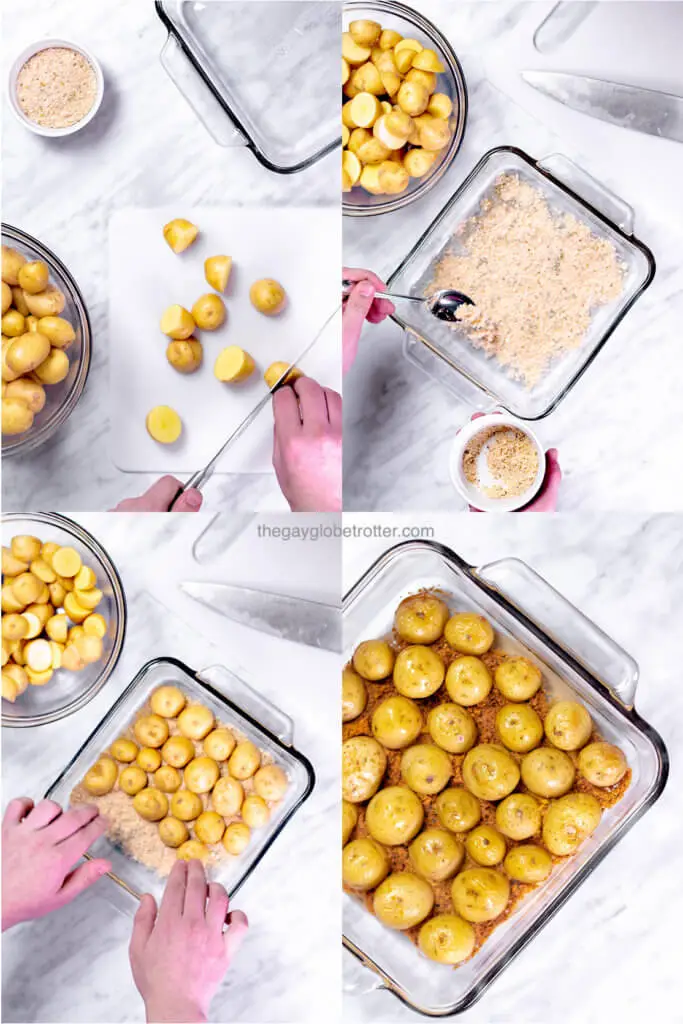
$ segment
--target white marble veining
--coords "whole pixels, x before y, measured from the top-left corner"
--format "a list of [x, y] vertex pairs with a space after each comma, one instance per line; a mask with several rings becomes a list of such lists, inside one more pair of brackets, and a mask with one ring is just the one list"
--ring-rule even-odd
[[[680, 922], [683, 905], [679, 882], [683, 836], [679, 794], [683, 779], [679, 752], [683, 739], [683, 695], [680, 685], [680, 608], [683, 601], [683, 525], [680, 517], [669, 515], [648, 518], [588, 513], [570, 516], [538, 516], [346, 515], [345, 525], [387, 525], [399, 530], [412, 526], [433, 528], [433, 539], [449, 546], [474, 566], [513, 555], [525, 561], [635, 658], [641, 670], [635, 708], [662, 736], [672, 761], [668, 785], [657, 803], [627, 834], [546, 927], [493, 984], [474, 1007], [457, 1018], [467, 1024], [594, 1024], [659, 1020], [671, 1024], [679, 1020], [683, 985], [680, 969]], [[349, 1024], [421, 1020], [388, 992], [374, 988], [374, 977], [345, 953], [345, 1021]], [[348, 588], [392, 542], [375, 538], [360, 538], [344, 542], [344, 588]]]
[[[124, 207], [152, 207], [169, 204], [188, 207], [230, 205], [328, 205], [340, 202], [332, 154], [296, 175], [270, 173], [246, 148], [218, 146], [163, 69], [159, 57], [167, 36], [150, 0], [26, 0], [10, 0], [3, 8], [3, 77], [17, 55], [29, 42], [48, 37], [72, 39], [90, 48], [102, 63], [106, 85], [103, 107], [90, 126], [68, 139], [48, 140], [32, 135], [11, 116], [3, 96], [3, 219], [42, 240], [64, 261], [80, 286], [91, 317], [94, 337], [93, 358], [87, 388], [72, 416], [51, 442], [30, 455], [4, 463], [4, 509], [105, 510], [125, 497], [141, 493], [155, 478], [118, 472], [108, 455], [109, 403], [107, 306], [108, 298], [107, 233], [111, 211]], [[283, 500], [273, 475], [229, 475], [214, 478], [206, 489], [206, 504], [216, 509], [283, 508]]]
[[[501, 144], [516, 145], [538, 158], [559, 150], [635, 208], [635, 234], [653, 250], [657, 264], [656, 280], [615, 332], [598, 357], [555, 412], [535, 425], [542, 444], [558, 448], [564, 476], [559, 510], [674, 510], [683, 507], [678, 457], [683, 445], [683, 422], [678, 411], [683, 372], [679, 341], [683, 307], [683, 271], [680, 264], [683, 194], [671, 183], [683, 179], [683, 145], [604, 125], [526, 90], [533, 116], [505, 94], [505, 75], [497, 70], [505, 62], [508, 77], [523, 68], [528, 57], [514, 49], [523, 22], [530, 36], [551, 3], [453, 3], [449, 0], [423, 0], [418, 5], [451, 41], [463, 64], [470, 95], [469, 121], [462, 149], [445, 178], [425, 198], [394, 214], [344, 221], [344, 263], [388, 275], [393, 272], [460, 183], [486, 151]], [[453, 435], [474, 411], [403, 359], [401, 330], [391, 320], [378, 327], [366, 326], [355, 366], [345, 380], [345, 508], [352, 510], [458, 510], [465, 506], [449, 479], [448, 462]], [[651, 45], [648, 59], [657, 88], [657, 51]], [[640, 83], [649, 84], [642, 72], [646, 59], [640, 52]], [[573, 71], [563, 65], [560, 50], [555, 67]], [[628, 66], [620, 74], [628, 81]]]
[[[228, 622], [182, 596], [177, 585], [181, 580], [219, 579], [329, 601], [339, 590], [340, 562], [335, 540], [315, 542], [316, 559], [298, 570], [295, 590], [290, 581], [298, 543], [258, 537], [258, 519], [247, 522], [230, 549], [202, 564], [191, 557], [193, 543], [211, 524], [210, 517], [146, 515], [135, 518], [94, 513], [76, 517], [103, 544], [121, 573], [128, 602], [128, 631], [121, 662], [102, 692], [83, 710], [59, 723], [32, 730], [2, 730], [3, 805], [14, 795], [41, 796], [141, 666], [155, 656], [174, 655], [196, 670], [224, 663], [294, 719], [294, 745], [314, 763], [317, 787], [271, 848], [233, 902], [250, 917], [251, 929], [247, 941], [212, 1005], [212, 1021], [319, 1021], [336, 1015], [341, 992], [338, 917], [338, 656], [259, 634]], [[115, 909], [122, 897], [106, 877], [70, 906], [42, 920], [19, 927], [3, 936], [3, 1020], [18, 1022], [82, 1022], [86, 1024], [141, 1021], [144, 1012], [130, 975], [127, 952], [132, 920]], [[228, 537], [230, 525], [214, 523], [217, 537]], [[205, 533], [204, 550], [212, 535]]]

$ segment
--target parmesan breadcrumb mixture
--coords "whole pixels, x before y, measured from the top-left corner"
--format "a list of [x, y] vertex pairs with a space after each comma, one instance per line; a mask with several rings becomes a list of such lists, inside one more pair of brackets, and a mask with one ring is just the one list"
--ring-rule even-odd
[[[490, 499], [498, 499], [521, 496], [531, 488], [538, 472], [538, 454], [530, 437], [519, 429], [491, 427], [475, 435], [466, 445], [463, 455], [463, 469], [466, 479]], [[483, 449], [487, 470], [494, 483], [485, 483], [480, 477], [479, 462]]]
[[519, 379], [530, 389], [538, 383], [554, 360], [581, 346], [590, 326], [592, 314], [599, 307], [617, 299], [622, 292], [625, 270], [612, 243], [595, 235], [589, 226], [570, 214], [553, 212], [542, 192], [513, 174], [504, 174], [497, 180], [493, 197], [482, 201], [479, 212], [460, 227], [455, 238], [457, 249], [449, 249], [437, 265], [428, 293], [453, 287], [471, 296], [474, 305], [459, 309], [460, 326], [474, 347], [497, 360], [513, 379]]
[[35, 54], [23, 65], [18, 74], [16, 88], [17, 100], [22, 111], [29, 120], [45, 128], [66, 128], [80, 122], [91, 110], [96, 100], [97, 92], [97, 81], [95, 72], [89, 60], [79, 52], [66, 47], [49, 47]]

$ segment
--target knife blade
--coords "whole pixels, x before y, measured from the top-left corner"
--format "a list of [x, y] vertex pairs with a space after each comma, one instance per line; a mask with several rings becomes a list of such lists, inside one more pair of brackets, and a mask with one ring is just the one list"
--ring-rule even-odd
[[181, 588], [188, 596], [233, 621], [253, 629], [282, 639], [339, 653], [342, 648], [341, 610], [336, 606], [275, 593], [250, 589], [221, 583], [183, 582]]
[[683, 96], [632, 85], [607, 81], [568, 73], [544, 71], [523, 71], [522, 76], [523, 80], [540, 92], [580, 112], [621, 127], [683, 143]]
[[180, 496], [190, 488], [201, 489], [214, 473], [217, 464], [225, 453], [244, 433], [270, 401], [273, 395], [282, 385], [291, 372], [308, 354], [324, 333], [341, 308], [337, 307], [325, 321], [320, 329], [297, 357], [283, 372], [275, 383], [231, 434], [211, 459], [203, 468], [196, 472], [179, 488], [170, 504], [171, 511]]

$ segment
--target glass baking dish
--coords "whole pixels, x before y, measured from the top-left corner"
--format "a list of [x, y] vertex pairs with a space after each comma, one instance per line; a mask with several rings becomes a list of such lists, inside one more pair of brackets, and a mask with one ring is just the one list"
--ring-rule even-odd
[[256, 3], [233, 0], [156, 0], [156, 10], [169, 35], [161, 55], [162, 65], [217, 142], [224, 146], [247, 146], [270, 171], [287, 174], [303, 170], [340, 145], [339, 106], [339, 82], [341, 11], [338, 3], [260, 0]]
[[437, 53], [446, 70], [438, 76], [437, 91], [448, 95], [453, 103], [453, 113], [450, 119], [452, 134], [448, 146], [442, 151], [430, 172], [422, 178], [411, 178], [407, 190], [397, 195], [373, 195], [358, 185], [342, 196], [343, 215], [360, 217], [377, 215], [401, 209], [421, 198], [444, 177], [460, 149], [464, 138], [468, 111], [468, 94], [463, 69], [450, 43], [432, 22], [423, 14], [395, 0], [348, 0], [343, 7], [343, 25], [345, 32], [350, 22], [357, 19], [369, 19], [380, 23], [382, 27], [398, 31], [403, 37], [416, 39]]
[[[190, 699], [206, 704], [222, 724], [232, 727], [270, 756], [285, 771], [290, 783], [284, 799], [275, 809], [266, 826], [253, 832], [251, 841], [244, 854], [220, 862], [211, 872], [212, 879], [223, 884], [231, 896], [239, 889], [285, 826], [311, 793], [315, 782], [313, 767], [305, 757], [293, 747], [293, 723], [285, 714], [224, 667], [216, 666], [197, 673], [176, 659], [160, 657], [145, 664], [44, 795], [64, 806], [69, 805], [71, 792], [102, 753], [127, 729], [154, 689], [163, 684], [177, 685]], [[88, 856], [109, 858], [113, 866], [109, 876], [119, 887], [137, 900], [148, 891], [158, 900], [164, 892], [165, 879], [125, 853], [120, 846], [104, 835], [92, 848]], [[136, 908], [134, 900], [115, 901], [125, 912], [134, 913]]]
[[546, 416], [560, 403], [591, 363], [616, 327], [653, 279], [656, 265], [652, 253], [633, 236], [634, 211], [560, 153], [538, 161], [515, 147], [502, 146], [486, 153], [388, 280], [388, 291], [422, 296], [429, 287], [437, 260], [453, 246], [453, 235], [469, 218], [477, 214], [482, 201], [490, 196], [501, 174], [514, 174], [541, 191], [554, 212], [570, 214], [588, 225], [593, 233], [611, 243], [625, 268], [624, 285], [620, 298], [595, 310], [582, 346], [555, 361], [533, 389], [510, 377], [497, 361], [471, 345], [463, 331], [434, 319], [423, 304], [405, 302], [392, 318], [404, 329], [404, 355], [466, 403], [482, 410], [496, 403], [521, 419], [534, 420]]
[[427, 960], [405, 936], [387, 929], [355, 899], [344, 893], [343, 944], [381, 979], [379, 983], [423, 1015], [446, 1016], [468, 1008], [562, 905], [635, 822], [660, 796], [668, 776], [668, 754], [660, 737], [633, 708], [638, 672], [636, 663], [605, 634], [524, 563], [512, 557], [475, 569], [447, 547], [428, 541], [410, 541], [391, 548], [374, 563], [343, 599], [345, 657], [349, 658], [359, 641], [390, 634], [396, 606], [403, 598], [424, 588], [441, 590], [456, 610], [476, 610], [493, 622], [497, 648], [526, 655], [542, 667], [545, 687], [552, 699], [575, 697], [588, 707], [599, 732], [625, 752], [633, 778], [622, 800], [605, 813], [597, 830], [575, 855], [558, 866], [545, 884], [531, 892], [467, 962], [455, 969]]

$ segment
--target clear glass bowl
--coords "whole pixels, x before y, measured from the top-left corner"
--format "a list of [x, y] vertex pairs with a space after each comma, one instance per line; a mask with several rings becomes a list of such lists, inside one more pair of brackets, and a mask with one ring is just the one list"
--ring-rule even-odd
[[103, 640], [104, 650], [102, 659], [78, 672], [57, 670], [49, 683], [43, 686], [31, 686], [12, 703], [2, 700], [2, 725], [10, 727], [32, 727], [47, 724], [69, 716], [90, 702], [103, 687], [113, 672], [123, 647], [126, 625], [126, 603], [121, 579], [108, 554], [91, 535], [76, 523], [61, 515], [50, 513], [37, 513], [29, 515], [14, 513], [3, 516], [3, 544], [8, 545], [12, 537], [18, 534], [26, 534], [38, 537], [44, 542], [52, 541], [63, 546], [70, 546], [79, 552], [85, 564], [93, 569], [97, 577], [97, 586], [103, 593], [103, 598], [97, 610], [107, 620], [108, 630]]
[[60, 384], [45, 386], [47, 399], [44, 409], [36, 415], [32, 427], [23, 434], [2, 438], [2, 454], [6, 457], [14, 456], [31, 451], [44, 443], [64, 424], [76, 405], [84, 389], [90, 366], [91, 352], [91, 327], [85, 303], [74, 279], [59, 258], [37, 240], [18, 228], [3, 223], [2, 232], [2, 244], [16, 249], [30, 261], [41, 259], [48, 265], [51, 283], [57, 286], [66, 296], [65, 310], [60, 315], [71, 323], [77, 336], [67, 351], [71, 365], [67, 376]]
[[468, 96], [463, 70], [449, 42], [427, 18], [413, 9], [393, 0], [376, 0], [367, 4], [361, 0], [349, 0], [343, 8], [343, 27], [346, 32], [350, 20], [369, 19], [381, 23], [382, 27], [395, 30], [405, 37], [414, 38], [437, 53], [447, 70], [438, 77], [438, 91], [447, 94], [452, 100], [454, 109], [451, 119], [452, 135], [449, 145], [440, 155], [429, 174], [419, 179], [411, 178], [409, 186], [403, 193], [394, 196], [372, 195], [359, 186], [342, 195], [342, 214], [352, 216], [370, 216], [391, 212], [402, 208], [421, 198], [444, 176], [462, 145], [467, 120]]

